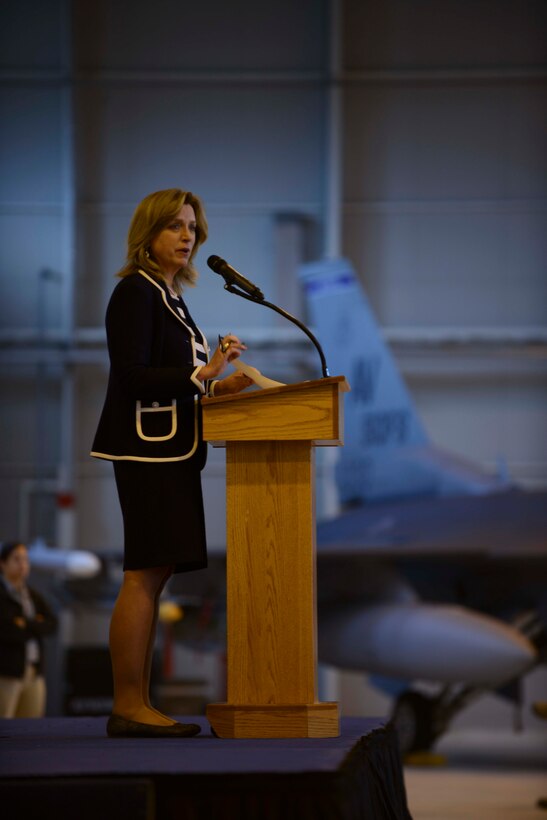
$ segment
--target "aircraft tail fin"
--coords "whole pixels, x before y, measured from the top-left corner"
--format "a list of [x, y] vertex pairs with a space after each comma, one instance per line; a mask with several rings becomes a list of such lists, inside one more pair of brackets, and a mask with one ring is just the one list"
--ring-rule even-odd
[[380, 330], [361, 285], [349, 261], [345, 259], [331, 259], [305, 264], [299, 270], [309, 310], [309, 319], [324, 350], [331, 375], [345, 375], [352, 388], [345, 401], [345, 445], [341, 450], [336, 466], [336, 480], [341, 503], [349, 503], [409, 496], [488, 492], [500, 483], [462, 462], [438, 451], [430, 442], [409, 392]]

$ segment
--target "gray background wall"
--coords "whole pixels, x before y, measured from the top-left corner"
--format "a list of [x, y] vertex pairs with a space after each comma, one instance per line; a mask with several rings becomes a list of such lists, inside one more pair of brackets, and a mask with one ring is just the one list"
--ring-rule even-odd
[[[435, 442], [493, 469], [503, 456], [510, 472], [527, 487], [547, 485], [546, 81], [545, 38], [547, 5], [541, 0], [405, 0], [327, 2], [316, 0], [183, 4], [172, 0], [97, 2], [53, 0], [3, 1], [0, 31], [0, 322], [1, 438], [0, 461], [0, 537], [46, 538], [50, 543], [101, 550], [121, 546], [121, 522], [109, 465], [91, 460], [88, 453], [104, 394], [107, 371], [103, 326], [104, 310], [123, 258], [127, 226], [136, 203], [150, 191], [173, 186], [187, 187], [204, 197], [210, 222], [210, 240], [200, 256], [202, 276], [198, 289], [187, 294], [193, 312], [210, 333], [237, 329], [251, 347], [250, 359], [273, 377], [289, 381], [313, 373], [316, 364], [303, 343], [272, 314], [229, 296], [204, 264], [208, 253], [218, 253], [256, 281], [271, 300], [304, 317], [304, 308], [294, 274], [298, 262], [337, 253], [352, 259]], [[212, 453], [205, 477], [211, 547], [222, 549], [222, 454]], [[57, 491], [75, 494], [76, 505], [59, 514]]]

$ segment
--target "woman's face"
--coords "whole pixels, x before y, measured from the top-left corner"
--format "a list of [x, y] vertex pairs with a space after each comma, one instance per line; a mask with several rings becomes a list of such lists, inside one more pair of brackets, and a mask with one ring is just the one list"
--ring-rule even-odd
[[170, 224], [158, 234], [154, 238], [151, 243], [151, 254], [163, 272], [170, 281], [179, 270], [187, 266], [196, 240], [196, 217], [192, 205], [184, 204]]
[[29, 575], [30, 569], [30, 563], [27, 550], [25, 546], [21, 544], [14, 548], [5, 561], [0, 562], [0, 566], [4, 576], [9, 583], [16, 585], [25, 581]]

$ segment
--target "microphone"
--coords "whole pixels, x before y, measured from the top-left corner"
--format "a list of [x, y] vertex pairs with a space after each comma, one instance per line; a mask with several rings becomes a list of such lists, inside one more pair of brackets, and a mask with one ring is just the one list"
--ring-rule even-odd
[[227, 285], [235, 285], [243, 291], [256, 299], [263, 300], [265, 296], [260, 289], [236, 270], [223, 259], [215, 255], [208, 257], [207, 264], [212, 270], [223, 277]]
[[261, 304], [273, 310], [295, 324], [305, 333], [315, 346], [319, 354], [321, 361], [323, 377], [328, 377], [329, 373], [324, 354], [320, 344], [311, 331], [299, 320], [281, 308], [265, 300], [261, 290], [237, 271], [224, 260], [216, 255], [211, 255], [206, 262], [210, 268], [225, 279], [225, 287], [228, 291], [248, 300]]

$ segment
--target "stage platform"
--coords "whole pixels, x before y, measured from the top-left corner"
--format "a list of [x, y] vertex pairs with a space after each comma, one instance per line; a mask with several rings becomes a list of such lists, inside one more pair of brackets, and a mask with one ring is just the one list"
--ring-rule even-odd
[[53, 817], [57, 820], [246, 820], [409, 820], [402, 770], [394, 728], [379, 719], [342, 718], [339, 738], [312, 739], [230, 740], [213, 737], [205, 717], [182, 717], [183, 721], [201, 723], [202, 734], [192, 739], [108, 739], [105, 734], [106, 718], [100, 717], [0, 720], [0, 807], [18, 820]]

